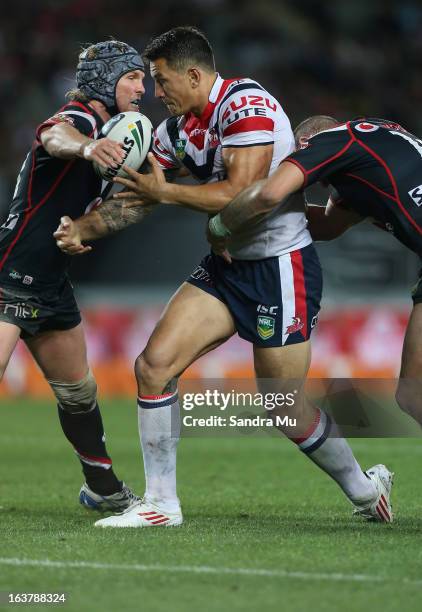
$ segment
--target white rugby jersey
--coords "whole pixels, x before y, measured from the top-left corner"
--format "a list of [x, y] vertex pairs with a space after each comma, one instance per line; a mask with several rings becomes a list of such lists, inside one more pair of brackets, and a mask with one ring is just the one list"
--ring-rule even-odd
[[[257, 145], [273, 144], [273, 156], [269, 174], [277, 168], [282, 160], [294, 150], [294, 138], [290, 123], [279, 102], [260, 85], [251, 79], [238, 79], [224, 80], [218, 75], [211, 90], [208, 103], [201, 116], [197, 117], [190, 113], [163, 121], [154, 132], [153, 153], [163, 169], [173, 169], [185, 166], [200, 183], [216, 182], [226, 179], [226, 170], [223, 162], [222, 151], [224, 147], [247, 147]], [[257, 259], [280, 255], [303, 247], [311, 243], [303, 206], [291, 206], [273, 211], [266, 219], [233, 237], [228, 248], [235, 259]]]

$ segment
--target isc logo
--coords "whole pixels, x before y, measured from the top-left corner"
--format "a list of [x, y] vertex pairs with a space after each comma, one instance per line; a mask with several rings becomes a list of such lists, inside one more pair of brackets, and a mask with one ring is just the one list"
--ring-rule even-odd
[[276, 315], [277, 314], [278, 306], [267, 306], [260, 304], [259, 304], [256, 311], [262, 314]]

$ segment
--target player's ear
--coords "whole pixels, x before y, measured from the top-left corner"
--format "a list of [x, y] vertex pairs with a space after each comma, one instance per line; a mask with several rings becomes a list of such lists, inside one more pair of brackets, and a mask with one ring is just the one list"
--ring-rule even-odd
[[300, 137], [298, 143], [298, 148], [300, 149], [304, 148], [308, 145], [308, 141], [309, 137], [304, 135]]
[[189, 81], [191, 86], [193, 89], [198, 87], [201, 79], [201, 75], [200, 71], [196, 68], [192, 67], [194, 68], [189, 68], [187, 72]]

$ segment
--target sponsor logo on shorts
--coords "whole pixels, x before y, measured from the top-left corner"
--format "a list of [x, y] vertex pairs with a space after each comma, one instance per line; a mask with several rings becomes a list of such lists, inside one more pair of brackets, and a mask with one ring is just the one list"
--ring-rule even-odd
[[422, 205], [422, 185], [419, 185], [408, 192], [411, 198], [415, 204], [419, 207]]
[[211, 278], [209, 272], [206, 270], [201, 266], [197, 266], [197, 268], [191, 273], [190, 277], [196, 280], [201, 280], [207, 283], [211, 284]]
[[267, 316], [259, 315], [257, 319], [257, 331], [259, 335], [263, 340], [267, 340], [273, 336], [275, 332], [275, 318], [271, 316]]
[[[19, 319], [36, 318], [36, 317], [32, 316], [32, 312], [34, 309], [28, 306], [26, 303], [23, 302], [19, 303], [14, 304], [4, 304], [2, 307], [4, 314], [8, 314], [14, 317]], [[38, 308], [36, 311], [36, 316], [38, 313]]]
[[288, 334], [292, 334], [296, 332], [301, 330], [304, 326], [304, 323], [302, 322], [300, 317], [294, 317], [292, 318], [292, 322], [288, 327], [287, 325], [286, 333]]
[[185, 152], [186, 142], [188, 142], [184, 139], [176, 139], [175, 144], [175, 154], [178, 159], [181, 160], [185, 157]]
[[9, 277], [13, 279], [14, 280], [20, 280], [22, 279], [22, 275], [18, 272], [16, 270], [12, 270], [9, 274]]
[[261, 304], [259, 304], [257, 308], [257, 312], [264, 314], [272, 315], [276, 316], [279, 306], [268, 306]]
[[24, 283], [22, 284], [28, 285], [32, 284], [33, 280], [34, 280], [32, 276], [26, 275], [25, 275], [22, 282]]
[[312, 318], [311, 323], [311, 329], [312, 329], [317, 325], [318, 321], [318, 315], [316, 315]]

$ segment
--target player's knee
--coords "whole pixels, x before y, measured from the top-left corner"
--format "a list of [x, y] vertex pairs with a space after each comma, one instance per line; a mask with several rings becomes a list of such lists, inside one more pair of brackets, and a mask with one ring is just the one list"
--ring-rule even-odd
[[135, 374], [138, 382], [147, 385], [153, 384], [159, 381], [166, 385], [174, 376], [174, 365], [170, 359], [161, 351], [153, 351], [145, 351], [136, 359], [135, 366]]
[[409, 380], [403, 379], [405, 380], [400, 380], [395, 394], [396, 402], [403, 411], [408, 414], [422, 425], [422, 391], [419, 381], [414, 381], [416, 384]]
[[88, 412], [94, 408], [96, 404], [97, 386], [96, 382], [90, 370], [89, 370], [86, 376], [80, 381], [73, 383], [65, 383], [58, 381], [54, 381], [48, 380], [50, 386], [54, 393], [61, 408], [65, 411], [73, 414]]

